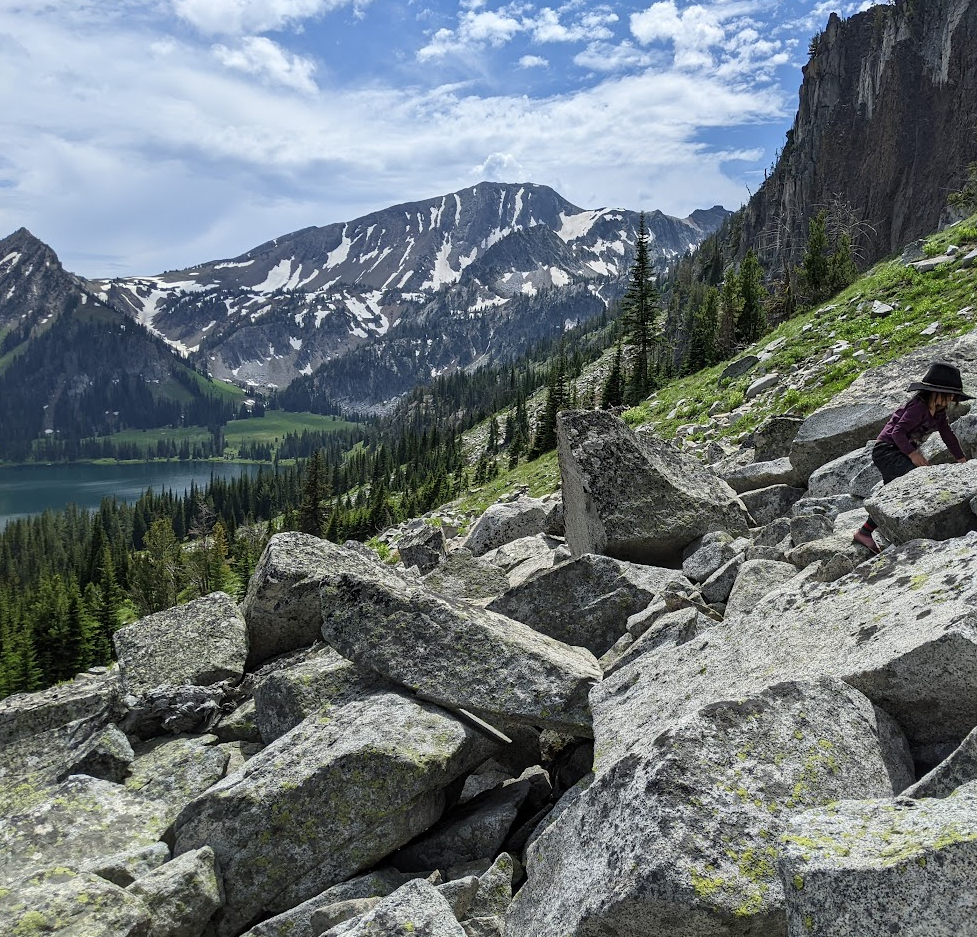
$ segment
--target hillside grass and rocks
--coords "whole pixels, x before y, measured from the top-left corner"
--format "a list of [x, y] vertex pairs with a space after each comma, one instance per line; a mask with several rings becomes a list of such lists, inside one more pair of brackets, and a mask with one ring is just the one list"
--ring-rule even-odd
[[[885, 263], [831, 303], [784, 325], [747, 353], [771, 349], [730, 387], [782, 374], [784, 379], [695, 431], [693, 396], [719, 384], [718, 368], [678, 382], [626, 417], [584, 408], [559, 415], [557, 452], [498, 477], [472, 496], [497, 501], [472, 520], [455, 508], [387, 532], [388, 563], [367, 547], [289, 531], [271, 537], [241, 603], [218, 592], [129, 624], [113, 635], [118, 665], [95, 668], [60, 686], [0, 701], [0, 936], [62, 932], [139, 937], [315, 937], [426, 934], [438, 937], [773, 935], [973, 934], [977, 896], [977, 468], [943, 462], [939, 443], [926, 443], [932, 464], [882, 488], [866, 445], [933, 356], [956, 363], [968, 388], [977, 387], [977, 339], [964, 311], [975, 276], [963, 249], [929, 273]], [[967, 455], [977, 457], [977, 421], [963, 405], [951, 415]], [[880, 556], [852, 543], [851, 532], [869, 513], [879, 523]], [[791, 392], [811, 394], [801, 414]], [[860, 358], [857, 338], [875, 336]]]

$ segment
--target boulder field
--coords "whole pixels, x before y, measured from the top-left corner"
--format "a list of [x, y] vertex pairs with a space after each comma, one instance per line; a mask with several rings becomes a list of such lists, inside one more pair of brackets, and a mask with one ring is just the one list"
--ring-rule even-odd
[[[339, 545], [291, 531], [272, 536], [241, 603], [218, 593], [135, 622], [114, 635], [118, 665], [86, 672], [65, 685], [0, 701], [0, 937], [56, 933], [124, 937], [786, 937], [910, 934], [977, 936], [977, 469], [939, 461], [883, 488], [866, 449], [884, 410], [898, 404], [905, 373], [926, 366], [919, 357], [868, 373], [822, 412], [764, 425], [737, 456], [710, 464], [603, 411], [566, 412], [558, 420], [561, 496], [517, 496], [485, 512], [466, 536], [434, 517], [383, 534], [398, 551], [388, 563], [357, 544]], [[929, 351], [977, 376], [977, 347], [966, 337]], [[852, 544], [851, 534], [869, 513], [879, 524], [880, 556]], [[953, 415], [968, 454], [977, 435], [960, 412]]]

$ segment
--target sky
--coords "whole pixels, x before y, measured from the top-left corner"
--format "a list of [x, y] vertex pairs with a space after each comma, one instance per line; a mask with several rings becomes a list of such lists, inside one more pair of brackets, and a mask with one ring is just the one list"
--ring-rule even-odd
[[658, 209], [678, 217], [718, 203], [735, 210], [760, 186], [793, 119], [809, 41], [834, 11], [845, 17], [871, 5], [861, 0], [727, 0], [638, 2], [449, 0], [0, 0], [0, 238], [23, 226], [54, 248], [67, 269], [91, 278], [152, 274], [237, 255], [276, 236], [309, 226], [346, 221], [395, 204], [440, 196], [485, 180], [547, 184], [580, 208]]

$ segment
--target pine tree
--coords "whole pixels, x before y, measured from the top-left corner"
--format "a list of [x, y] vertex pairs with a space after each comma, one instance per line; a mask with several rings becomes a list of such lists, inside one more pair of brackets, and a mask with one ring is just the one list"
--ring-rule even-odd
[[737, 337], [745, 343], [753, 343], [766, 331], [766, 316], [764, 308], [764, 301], [767, 295], [763, 282], [763, 272], [755, 252], [750, 248], [741, 266], [739, 277], [739, 289], [742, 299], [742, 305], [737, 327]]
[[725, 275], [720, 292], [720, 316], [717, 337], [717, 353], [720, 360], [725, 360], [733, 355], [736, 349], [737, 329], [737, 322], [740, 314], [742, 299], [739, 289], [739, 280], [734, 270], [730, 268]]
[[829, 261], [828, 270], [828, 286], [829, 296], [839, 292], [852, 283], [858, 276], [858, 270], [854, 259], [851, 238], [848, 233], [843, 231], [838, 236], [836, 240], [834, 250]]
[[534, 436], [530, 457], [534, 458], [543, 453], [556, 448], [557, 442], [556, 431], [557, 415], [560, 410], [565, 408], [567, 393], [565, 378], [565, 362], [562, 355], [551, 368], [543, 410]]
[[689, 348], [683, 369], [686, 374], [693, 373], [718, 362], [717, 344], [719, 321], [719, 293], [715, 287], [711, 287], [702, 301], [694, 311]]
[[807, 301], [812, 304], [819, 302], [830, 295], [828, 241], [826, 226], [826, 215], [823, 210], [809, 220], [809, 234], [801, 269], [802, 284]]
[[326, 509], [323, 505], [329, 494], [323, 462], [321, 449], [315, 449], [305, 466], [305, 481], [303, 487], [302, 502], [298, 510], [298, 531], [321, 537], [326, 521]]
[[626, 384], [626, 398], [628, 403], [638, 403], [646, 396], [649, 388], [649, 375], [653, 349], [658, 339], [660, 307], [649, 250], [649, 241], [644, 212], [639, 215], [639, 229], [636, 243], [635, 258], [629, 273], [628, 287], [621, 301], [622, 323], [625, 334], [634, 349], [632, 368]]

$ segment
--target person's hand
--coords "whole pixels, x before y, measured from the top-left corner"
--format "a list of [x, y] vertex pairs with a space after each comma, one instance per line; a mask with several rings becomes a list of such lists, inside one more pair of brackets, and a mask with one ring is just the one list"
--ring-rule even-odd
[[916, 467], [924, 467], [929, 465], [929, 463], [925, 457], [917, 450], [909, 454], [909, 458]]

